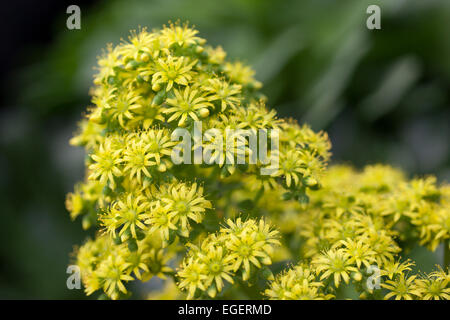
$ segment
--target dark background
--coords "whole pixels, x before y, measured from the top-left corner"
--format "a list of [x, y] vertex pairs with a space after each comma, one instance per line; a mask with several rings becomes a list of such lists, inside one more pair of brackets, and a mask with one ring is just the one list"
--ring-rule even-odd
[[[65, 288], [66, 271], [73, 245], [82, 243], [88, 233], [82, 231], [79, 221], [71, 222], [64, 206], [65, 195], [83, 175], [83, 150], [69, 146], [68, 142], [82, 113], [90, 103], [88, 94], [96, 58], [108, 42], [118, 43], [121, 37], [126, 38], [129, 30], [139, 26], [158, 27], [170, 20], [190, 21], [212, 45], [222, 45], [230, 58], [239, 58], [253, 66], [258, 80], [262, 81], [270, 106], [276, 108], [281, 116], [297, 118], [329, 133], [333, 146], [333, 163], [351, 163], [358, 167], [379, 162], [401, 167], [410, 175], [436, 174], [441, 182], [450, 180], [450, 1], [443, 0], [349, 1], [310, 0], [306, 1], [248, 0], [213, 1], [209, 0], [101, 1], [26, 1], [18, 0], [3, 6], [0, 31], [1, 39], [0, 180], [0, 298], [83, 298], [82, 292]], [[381, 8], [382, 30], [366, 29], [366, 9], [369, 4], [378, 4]], [[67, 30], [66, 25], [66, 9], [71, 3], [81, 7], [81, 30]], [[425, 261], [425, 269], [432, 264], [429, 253], [420, 253]]]

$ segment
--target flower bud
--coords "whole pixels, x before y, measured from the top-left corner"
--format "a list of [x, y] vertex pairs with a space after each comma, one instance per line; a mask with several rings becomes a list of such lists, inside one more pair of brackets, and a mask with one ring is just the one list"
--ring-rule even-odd
[[353, 279], [356, 281], [358, 281], [358, 282], [362, 280], [362, 274], [359, 272], [355, 272], [353, 275]]
[[161, 87], [159, 83], [156, 83], [152, 85], [152, 90], [155, 92], [157, 92], [161, 90]]
[[144, 62], [148, 62], [150, 59], [150, 57], [148, 53], [144, 53], [140, 55], [140, 60]]
[[205, 118], [209, 116], [210, 112], [208, 108], [204, 108], [200, 109], [199, 113], [202, 118]]
[[158, 166], [158, 171], [161, 172], [165, 172], [167, 169], [166, 165], [162, 163]]
[[87, 215], [83, 217], [82, 222], [82, 228], [85, 230], [89, 229], [92, 225], [92, 222], [89, 216]]

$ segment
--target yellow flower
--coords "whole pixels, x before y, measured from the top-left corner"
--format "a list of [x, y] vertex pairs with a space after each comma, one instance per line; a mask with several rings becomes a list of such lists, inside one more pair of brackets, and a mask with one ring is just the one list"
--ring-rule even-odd
[[181, 47], [185, 47], [199, 43], [200, 44], [204, 42], [202, 38], [195, 36], [198, 32], [197, 30], [189, 28], [186, 24], [182, 26], [178, 24], [170, 24], [170, 27], [165, 27], [161, 30], [161, 34], [162, 40], [166, 43], [168, 47], [172, 46], [173, 44], [177, 44]]
[[103, 144], [101, 144], [99, 148], [91, 157], [95, 162], [88, 167], [91, 171], [89, 178], [95, 180], [99, 179], [101, 183], [105, 185], [109, 183], [113, 189], [115, 185], [114, 177], [122, 176], [122, 172], [119, 167], [123, 160], [121, 157], [122, 150], [113, 148], [111, 139], [106, 139]]
[[83, 208], [83, 199], [81, 194], [78, 189], [77, 187], [75, 191], [76, 192], [67, 194], [66, 199], [66, 208], [70, 213], [71, 218], [74, 219], [82, 212]]
[[208, 84], [203, 88], [211, 94], [207, 97], [209, 101], [213, 102], [217, 101], [221, 108], [221, 112], [225, 111], [229, 107], [235, 109], [240, 102], [239, 94], [241, 93], [241, 85], [231, 85], [224, 81], [217, 79], [209, 79]]
[[316, 269], [318, 273], [322, 273], [320, 279], [322, 280], [329, 277], [333, 274], [334, 280], [334, 284], [336, 288], [339, 287], [340, 282], [342, 277], [345, 283], [349, 283], [350, 278], [349, 274], [353, 271], [356, 272], [357, 268], [354, 267], [352, 262], [346, 255], [343, 249], [332, 249], [327, 251], [313, 259], [312, 263], [314, 264]]
[[392, 280], [394, 276], [403, 274], [403, 273], [407, 271], [411, 271], [410, 267], [414, 265], [414, 263], [409, 260], [407, 260], [403, 262], [397, 261], [390, 261], [386, 262], [383, 266], [383, 270], [381, 270], [381, 275], [383, 275], [387, 276]]
[[170, 203], [164, 206], [162, 206], [160, 201], [157, 201], [153, 203], [152, 202], [149, 212], [146, 216], [147, 220], [144, 222], [150, 226], [149, 232], [152, 233], [156, 231], [160, 231], [161, 237], [165, 240], [169, 240], [169, 234], [170, 230], [177, 230], [177, 227], [174, 222], [177, 212], [171, 210], [172, 206]]
[[100, 264], [96, 273], [101, 282], [104, 291], [111, 299], [115, 300], [119, 298], [120, 292], [126, 295], [127, 291], [122, 281], [130, 281], [135, 280], [129, 274], [129, 268], [130, 264], [125, 262], [122, 256], [118, 255], [110, 254], [107, 259], [103, 260]]
[[323, 284], [316, 280], [316, 276], [312, 270], [311, 270], [305, 265], [301, 264], [280, 274], [275, 280], [271, 282], [269, 289], [266, 289], [264, 294], [270, 298], [268, 299], [285, 300], [316, 300], [331, 299], [333, 295], [323, 293], [322, 290]]
[[231, 272], [233, 269], [232, 263], [233, 259], [231, 256], [225, 256], [224, 249], [222, 246], [211, 246], [205, 253], [201, 252], [197, 254], [199, 261], [206, 266], [205, 274], [206, 273], [205, 283], [207, 288], [209, 287], [208, 293], [213, 299], [217, 292], [221, 292], [224, 286], [223, 279], [231, 283], [234, 283], [233, 279], [231, 276]]
[[103, 140], [101, 133], [104, 128], [103, 126], [97, 123], [92, 121], [83, 120], [79, 122], [79, 131], [74, 137], [70, 139], [70, 144], [74, 146], [85, 146], [86, 149], [89, 150], [95, 149]]
[[123, 92], [115, 93], [114, 97], [110, 103], [111, 107], [112, 108], [108, 109], [112, 116], [112, 119], [117, 120], [122, 128], [126, 129], [125, 121], [135, 118], [134, 117], [133, 112], [137, 109], [142, 107], [136, 102], [141, 98], [132, 91], [127, 92]]
[[431, 276], [426, 279], [416, 279], [417, 291], [419, 291], [421, 299], [426, 300], [450, 300], [450, 292], [449, 281]]
[[111, 235], [115, 237], [117, 228], [120, 228], [119, 237], [129, 230], [133, 238], [137, 239], [137, 231], [142, 231], [148, 229], [143, 222], [148, 206], [149, 205], [144, 196], [140, 195], [136, 196], [130, 193], [122, 199], [115, 202], [111, 207], [101, 218], [103, 224]]
[[157, 106], [153, 106], [151, 103], [154, 97], [152, 94], [147, 98], [141, 100], [142, 108], [134, 110], [133, 119], [129, 120], [129, 125], [133, 128], [148, 130], [153, 124], [164, 122], [164, 117], [161, 112], [161, 109]]
[[[96, 90], [94, 90], [92, 101], [96, 106], [97, 110], [91, 113], [98, 112], [99, 112], [101, 118], [101, 113], [102, 113], [104, 109], [110, 109], [113, 107], [112, 103], [115, 98], [116, 87], [111, 89], [107, 87], [103, 86]], [[92, 115], [89, 119], [93, 119]]]
[[[84, 281], [85, 276], [90, 275], [98, 265], [100, 261], [104, 259], [104, 257], [108, 255], [111, 249], [111, 243], [109, 237], [102, 236], [93, 240], [89, 240], [76, 251], [76, 263], [80, 268], [83, 280]], [[93, 291], [97, 290], [98, 288], [94, 290]]]
[[147, 144], [142, 140], [138, 139], [130, 139], [129, 143], [128, 143], [124, 152], [123, 160], [125, 165], [124, 172], [129, 174], [132, 179], [135, 175], [138, 182], [141, 182], [142, 173], [150, 179], [151, 175], [148, 169], [150, 167], [156, 165], [156, 162], [150, 159], [154, 157], [154, 153], [150, 151], [151, 146]]
[[169, 98], [166, 100], [167, 104], [171, 106], [161, 112], [168, 114], [172, 114], [166, 122], [171, 122], [175, 120], [179, 119], [178, 124], [181, 127], [185, 125], [188, 117], [196, 121], [200, 121], [199, 120], [197, 113], [199, 109], [208, 107], [212, 105], [198, 89], [191, 89], [190, 87], [186, 87], [183, 92], [177, 89], [174, 90], [175, 98]]
[[140, 135], [136, 136], [144, 145], [148, 146], [148, 153], [151, 157], [155, 159], [157, 165], [161, 164], [161, 157], [166, 156], [170, 156], [172, 151], [172, 147], [178, 143], [170, 140], [170, 134], [167, 130], [161, 129], [155, 129], [142, 132]]
[[268, 111], [263, 102], [262, 101], [255, 104], [251, 103], [247, 108], [240, 108], [235, 110], [234, 113], [239, 122], [237, 126], [238, 128], [247, 129], [265, 129], [278, 128], [280, 121], [276, 119], [276, 112], [273, 110]]
[[181, 279], [178, 285], [180, 289], [188, 289], [188, 295], [187, 299], [192, 299], [194, 296], [197, 288], [203, 291], [207, 290], [205, 289], [204, 283], [208, 276], [205, 274], [206, 266], [198, 261], [198, 259], [194, 260], [193, 256], [182, 262], [181, 269], [178, 273], [178, 275]]
[[254, 265], [257, 268], [261, 268], [261, 263], [270, 264], [271, 262], [269, 255], [264, 250], [265, 241], [258, 241], [256, 238], [256, 233], [251, 229], [245, 229], [239, 234], [230, 233], [230, 239], [226, 243], [227, 248], [230, 252], [230, 257], [234, 259], [233, 270], [236, 271], [243, 266], [242, 276], [244, 281], [249, 279], [251, 271], [251, 267], [250, 263]]
[[408, 211], [405, 215], [411, 218], [411, 223], [416, 226], [420, 232], [420, 243], [427, 246], [430, 250], [434, 251], [438, 246], [442, 242], [446, 239], [450, 238], [450, 211], [446, 208], [440, 208], [434, 203], [427, 202], [421, 199], [412, 210]]
[[159, 70], [152, 75], [152, 87], [155, 91], [159, 91], [160, 85], [166, 83], [167, 85], [165, 89], [167, 92], [171, 90], [174, 83], [185, 86], [187, 86], [189, 82], [192, 78], [191, 68], [198, 62], [195, 60], [189, 63], [189, 59], [182, 57], [177, 57], [169, 56], [164, 59], [160, 58], [157, 62], [157, 70]]
[[202, 221], [206, 210], [212, 208], [211, 202], [207, 200], [203, 197], [203, 187], [198, 186], [196, 182], [191, 185], [189, 185], [182, 183], [175, 183], [170, 185], [161, 185], [159, 192], [153, 192], [159, 196], [163, 207], [170, 206], [170, 210], [174, 213], [173, 223], [177, 226], [178, 232], [181, 236], [188, 237], [190, 229], [189, 219], [199, 223]]
[[369, 191], [384, 192], [388, 191], [392, 188], [398, 186], [398, 183], [404, 180], [404, 174], [398, 170], [385, 165], [368, 165], [365, 169], [361, 176], [361, 184], [363, 185], [363, 189]]
[[391, 236], [387, 234], [386, 229], [378, 232], [367, 232], [368, 238], [367, 242], [371, 249], [376, 252], [376, 256], [377, 264], [381, 266], [394, 260], [394, 256], [401, 250]]
[[389, 299], [395, 296], [395, 300], [412, 300], [416, 297], [421, 297], [421, 291], [419, 290], [415, 280], [417, 276], [415, 275], [408, 278], [406, 276], [403, 272], [394, 279], [396, 280], [387, 280], [386, 283], [382, 283], [381, 286], [391, 291], [385, 295], [384, 299]]
[[297, 150], [290, 150], [286, 153], [280, 153], [280, 166], [278, 170], [277, 175], [284, 177], [287, 187], [289, 188], [292, 186], [297, 186], [301, 183], [301, 179], [305, 172], [304, 165], [304, 161], [302, 158], [302, 153]]
[[128, 253], [126, 257], [126, 262], [130, 264], [130, 268], [136, 277], [138, 279], [142, 280], [142, 277], [141, 273], [142, 271], [146, 272], [150, 272], [148, 267], [146, 263], [149, 258], [151, 255], [150, 253], [145, 251], [143, 247], [142, 246], [137, 250], [132, 252], [128, 252]]
[[124, 56], [133, 59], [137, 61], [143, 61], [147, 60], [146, 55], [151, 55], [150, 49], [154, 40], [156, 39], [156, 34], [150, 33], [144, 28], [138, 34], [135, 30], [131, 31], [131, 35], [129, 37], [129, 43], [125, 43], [123, 46], [119, 47], [119, 53]]
[[209, 62], [213, 64], [222, 64], [226, 56], [226, 53], [221, 46], [219, 46], [215, 48], [208, 46], [207, 46], [205, 51], [207, 52]]
[[[229, 127], [221, 129], [217, 128], [209, 129], [204, 133], [203, 144], [203, 156], [206, 164], [217, 164], [221, 167], [225, 165], [225, 164], [233, 166], [241, 157], [244, 161], [249, 152], [248, 143], [244, 135], [237, 131], [233, 130]], [[196, 144], [194, 148], [196, 148], [200, 145]], [[236, 156], [237, 160], [234, 160]]]
[[[171, 259], [173, 259], [173, 253], [162, 249], [156, 248], [150, 248], [146, 246], [144, 251], [148, 252], [146, 262], [149, 268], [149, 271], [144, 273], [142, 277], [143, 281], [148, 281], [152, 276], [156, 276], [162, 279], [166, 279], [166, 274], [173, 273], [173, 270], [168, 264]], [[154, 235], [148, 235], [151, 237]]]
[[[269, 256], [273, 255], [273, 248], [276, 246], [280, 246], [281, 244], [279, 240], [279, 231], [273, 228], [272, 225], [267, 222], [263, 219], [260, 219], [255, 230], [255, 237], [257, 241], [264, 241], [263, 249]], [[270, 264], [264, 261], [263, 264]]]
[[228, 76], [232, 82], [244, 85], [245, 86], [250, 85], [257, 89], [261, 88], [262, 84], [258, 81], [253, 78], [255, 72], [249, 67], [244, 65], [240, 62], [236, 62], [234, 63], [225, 63], [224, 71]]
[[107, 47], [107, 52], [104, 52], [102, 56], [99, 58], [98, 63], [99, 67], [95, 68], [99, 71], [95, 76], [94, 81], [95, 84], [99, 84], [106, 80], [110, 76], [114, 76], [115, 74], [114, 67], [121, 65], [120, 54], [120, 49], [116, 47], [113, 49], [111, 43]]
[[344, 253], [349, 259], [350, 263], [355, 263], [359, 269], [363, 263], [367, 268], [375, 261], [375, 253], [370, 247], [366, 242], [365, 244], [364, 238], [356, 240], [352, 239], [342, 240], [341, 243], [344, 247], [343, 249]]

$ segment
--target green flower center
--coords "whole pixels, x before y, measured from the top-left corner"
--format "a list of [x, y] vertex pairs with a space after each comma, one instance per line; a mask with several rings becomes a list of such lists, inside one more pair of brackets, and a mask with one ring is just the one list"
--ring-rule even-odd
[[244, 257], [245, 257], [249, 256], [251, 252], [251, 248], [247, 245], [242, 245], [239, 250], [240, 255]]
[[221, 263], [217, 261], [213, 261], [213, 263], [212, 261], [209, 267], [210, 271], [214, 274], [217, 274], [221, 272], [222, 270], [222, 265]]
[[178, 201], [175, 206], [175, 210], [181, 215], [182, 215], [186, 214], [189, 210], [189, 205], [184, 201]]
[[173, 80], [177, 77], [178, 73], [176, 70], [169, 70], [167, 73], [167, 77], [171, 80]]
[[179, 102], [179, 106], [182, 111], [186, 112], [191, 111], [191, 107], [190, 104], [184, 101], [180, 101], [182, 102]]
[[168, 223], [168, 219], [166, 215], [161, 215], [160, 217], [159, 215], [157, 222], [158, 220], [158, 224], [162, 225], [166, 225]]
[[149, 146], [149, 151], [153, 153], [157, 153], [159, 150], [159, 145], [156, 141], [152, 141]]

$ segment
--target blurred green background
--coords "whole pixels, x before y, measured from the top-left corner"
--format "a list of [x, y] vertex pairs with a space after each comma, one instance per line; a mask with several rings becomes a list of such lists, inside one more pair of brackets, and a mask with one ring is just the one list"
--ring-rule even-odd
[[[88, 92], [91, 85], [96, 58], [109, 41], [116, 44], [121, 37], [126, 38], [129, 30], [141, 26], [158, 27], [170, 20], [188, 21], [200, 30], [200, 35], [214, 45], [222, 45], [232, 60], [238, 58], [254, 67], [257, 79], [263, 82], [269, 105], [279, 111], [280, 116], [293, 117], [310, 124], [315, 129], [328, 130], [333, 146], [333, 163], [351, 163], [358, 167], [377, 162], [388, 163], [402, 168], [411, 175], [436, 174], [441, 182], [450, 180], [450, 0], [355, 0], [351, 1], [311, 0], [237, 0], [227, 1], [195, 0], [111, 1], [81, 2], [81, 30], [67, 30], [66, 25], [68, 3], [43, 1], [44, 8], [54, 5], [40, 21], [39, 10], [17, 7], [16, 14], [26, 14], [36, 22], [25, 30], [31, 38], [44, 23], [49, 36], [43, 40], [21, 44], [4, 82], [2, 107], [0, 111], [0, 196], [1, 209], [0, 254], [0, 298], [34, 298], [49, 299], [84, 298], [81, 290], [67, 290], [66, 285], [66, 271], [73, 245], [82, 243], [87, 234], [81, 230], [80, 220], [72, 223], [64, 207], [65, 194], [72, 190], [74, 183], [83, 177], [83, 150], [69, 146], [68, 142], [82, 113], [90, 103]], [[367, 6], [375, 3], [381, 7], [381, 30], [366, 29]], [[438, 261], [437, 255], [420, 249], [413, 253], [425, 271]], [[14, 41], [15, 28], [7, 30], [10, 41]]]

